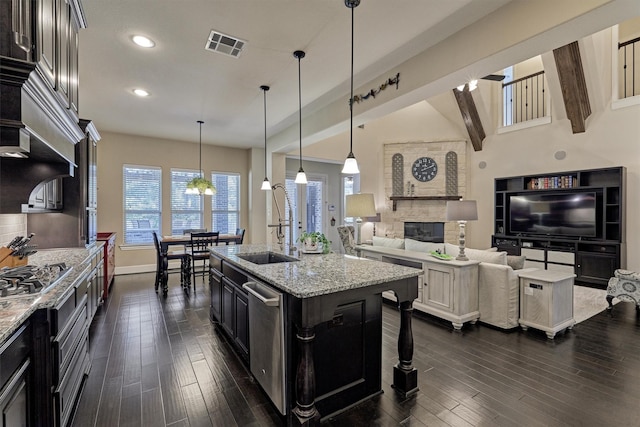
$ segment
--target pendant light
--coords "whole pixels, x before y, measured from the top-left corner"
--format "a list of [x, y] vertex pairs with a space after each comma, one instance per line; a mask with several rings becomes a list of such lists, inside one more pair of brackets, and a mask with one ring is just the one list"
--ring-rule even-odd
[[266, 101], [266, 92], [271, 88], [267, 85], [263, 85], [259, 87], [263, 91], [264, 101], [264, 159], [265, 177], [260, 190], [271, 190], [271, 185], [267, 176], [267, 117], [266, 110], [267, 106]]
[[343, 167], [342, 172], [344, 174], [359, 174], [359, 170], [356, 159], [353, 153], [353, 95], [354, 53], [354, 9], [360, 4], [360, 0], [345, 0], [345, 5], [351, 9], [352, 20], [351, 21], [351, 34], [352, 38], [351, 47], [351, 82], [350, 89], [351, 93], [349, 101], [350, 113], [350, 150]]
[[200, 176], [194, 178], [187, 183], [185, 194], [189, 194], [208, 195], [212, 195], [216, 193], [216, 189], [212, 182], [205, 178], [204, 177], [202, 171], [202, 125], [204, 122], [200, 120], [196, 121], [199, 125], [200, 130], [199, 147], [199, 172]]
[[305, 57], [305, 52], [298, 50], [293, 53], [294, 57], [298, 59], [299, 83], [299, 157], [299, 169], [295, 179], [295, 184], [307, 184], [307, 179], [306, 175], [302, 166], [302, 134], [301, 107], [301, 81], [300, 60]]

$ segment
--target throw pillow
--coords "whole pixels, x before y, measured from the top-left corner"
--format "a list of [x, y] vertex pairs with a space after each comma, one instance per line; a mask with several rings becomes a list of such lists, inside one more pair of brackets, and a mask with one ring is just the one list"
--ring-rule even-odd
[[[467, 257], [471, 260], [490, 263], [494, 264], [507, 265], [507, 256], [506, 252], [494, 252], [483, 250], [474, 249], [465, 247], [465, 253]], [[453, 244], [445, 243], [446, 253], [454, 257], [458, 255], [459, 251], [459, 247]]]
[[423, 252], [439, 251], [444, 252], [444, 243], [423, 242], [414, 240], [413, 239], [405, 238], [404, 241], [405, 250]]
[[524, 265], [526, 257], [524, 256], [507, 255], [507, 265], [508, 265], [514, 270], [519, 270], [525, 267], [524, 266]]
[[372, 243], [373, 241], [373, 246], [380, 246], [398, 249], [404, 249], [405, 244], [403, 239], [389, 238], [377, 236], [373, 236]]

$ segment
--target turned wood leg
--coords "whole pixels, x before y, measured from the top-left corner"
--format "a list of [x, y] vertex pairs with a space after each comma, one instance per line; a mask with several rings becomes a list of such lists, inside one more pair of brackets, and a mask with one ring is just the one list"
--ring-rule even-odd
[[162, 286], [163, 294], [165, 297], [168, 293], [168, 258], [166, 253], [162, 253]]
[[614, 297], [611, 295], [607, 295], [606, 298], [608, 305], [607, 310], [610, 311], [612, 310], [613, 306], [612, 302]]
[[398, 392], [404, 396], [414, 393], [418, 391], [417, 382], [417, 370], [412, 366], [413, 348], [413, 340], [411, 323], [412, 311], [412, 301], [405, 301], [400, 303], [400, 328], [398, 340], [398, 353], [399, 359], [398, 363], [394, 368], [394, 377], [393, 388]]
[[315, 373], [313, 355], [313, 345], [315, 338], [315, 333], [313, 327], [308, 328], [300, 327], [296, 336], [299, 347], [299, 357], [296, 375], [296, 407], [292, 410], [293, 416], [293, 423], [297, 426], [316, 426], [320, 424], [320, 415], [315, 406]]

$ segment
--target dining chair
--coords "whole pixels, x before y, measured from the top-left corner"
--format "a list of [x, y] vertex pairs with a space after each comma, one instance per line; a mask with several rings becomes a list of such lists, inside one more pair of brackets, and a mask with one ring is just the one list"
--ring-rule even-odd
[[190, 229], [184, 229], [183, 231], [183, 235], [189, 235], [192, 233], [198, 233], [207, 232], [207, 229], [205, 228], [194, 228]]
[[235, 233], [237, 237], [236, 236], [235, 243], [237, 245], [239, 245], [243, 243], [244, 235], [246, 230], [243, 228], [237, 228]]
[[[189, 255], [191, 259], [191, 264], [193, 280], [193, 287], [195, 292], [197, 274], [201, 272], [204, 281], [205, 276], [208, 275], [209, 247], [218, 245], [219, 233], [218, 231], [214, 232], [203, 232], [191, 233], [191, 237], [189, 247]], [[202, 263], [200, 270], [195, 266], [201, 261]]]
[[172, 251], [168, 251], [166, 255], [167, 265], [164, 265], [164, 257], [161, 248], [159, 239], [156, 231], [152, 231], [153, 238], [156, 251], [156, 260], [157, 262], [155, 284], [154, 285], [156, 293], [160, 285], [163, 285], [163, 291], [166, 296], [166, 289], [163, 284], [168, 280], [169, 269], [168, 266], [168, 261], [173, 260], [181, 260], [181, 265], [180, 273], [181, 275], [181, 285], [184, 281], [184, 274], [183, 276], [184, 265], [186, 258], [186, 252], [182, 250]]

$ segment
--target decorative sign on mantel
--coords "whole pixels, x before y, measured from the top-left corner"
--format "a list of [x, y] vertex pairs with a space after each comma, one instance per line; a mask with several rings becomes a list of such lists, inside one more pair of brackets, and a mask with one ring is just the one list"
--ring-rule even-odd
[[362, 101], [366, 100], [371, 97], [375, 98], [380, 92], [384, 90], [391, 85], [395, 85], [396, 89], [398, 89], [399, 81], [399, 74], [398, 72], [394, 78], [390, 78], [376, 89], [372, 89], [368, 92], [364, 94], [360, 95], [353, 95], [353, 102], [359, 103]]

